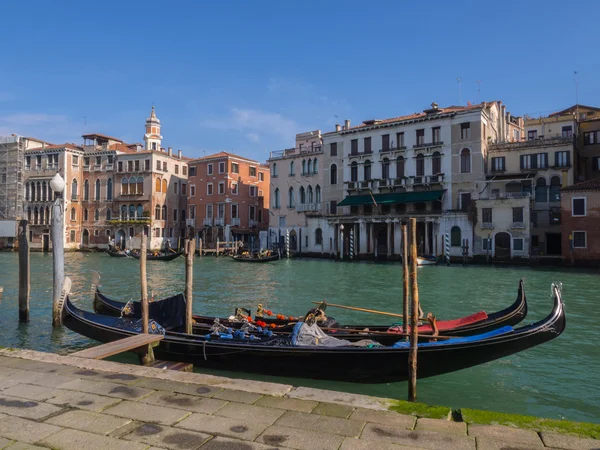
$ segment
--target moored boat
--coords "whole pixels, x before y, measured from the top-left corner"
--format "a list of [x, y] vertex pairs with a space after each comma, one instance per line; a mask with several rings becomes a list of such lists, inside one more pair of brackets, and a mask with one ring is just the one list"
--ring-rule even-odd
[[[175, 252], [170, 253], [157, 253], [157, 254], [148, 252], [146, 257], [148, 261], [171, 261], [177, 258], [182, 255], [183, 255], [183, 251]], [[137, 259], [141, 257], [139, 252], [131, 252], [130, 255]]]
[[250, 255], [230, 255], [233, 260], [238, 262], [259, 263], [263, 263], [280, 260], [279, 254], [274, 254], [276, 255], [254, 257]]
[[129, 256], [128, 252], [121, 250], [107, 249], [106, 252], [107, 253], [112, 257], [127, 257]]

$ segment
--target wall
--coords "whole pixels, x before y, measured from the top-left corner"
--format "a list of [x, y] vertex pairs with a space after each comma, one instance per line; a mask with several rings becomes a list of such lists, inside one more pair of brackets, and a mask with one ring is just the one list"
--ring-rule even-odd
[[[600, 262], [600, 188], [595, 190], [583, 191], [563, 191], [561, 199], [561, 218], [562, 240], [562, 250], [563, 258], [567, 261], [575, 259], [575, 263], [580, 262]], [[569, 240], [569, 235], [574, 231], [587, 231], [587, 244], [586, 248], [574, 248], [571, 251], [571, 244]], [[572, 212], [572, 198], [586, 198], [586, 216], [582, 217], [573, 217]]]

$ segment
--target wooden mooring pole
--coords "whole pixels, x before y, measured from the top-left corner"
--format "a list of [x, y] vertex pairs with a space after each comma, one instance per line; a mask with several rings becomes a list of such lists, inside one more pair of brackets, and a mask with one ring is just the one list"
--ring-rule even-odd
[[140, 276], [141, 298], [142, 322], [142, 333], [148, 333], [149, 327], [149, 305], [148, 301], [147, 278], [146, 264], [147, 260], [147, 240], [145, 227], [142, 231], [140, 239]]
[[30, 256], [28, 234], [28, 224], [27, 220], [21, 220], [19, 224], [18, 235], [18, 242], [19, 246], [18, 250], [19, 260], [19, 322], [29, 322], [29, 308], [30, 286]]
[[403, 328], [406, 333], [408, 329], [407, 325], [409, 322], [409, 279], [408, 256], [408, 249], [407, 228], [407, 224], [402, 224], [401, 227], [402, 237], [401, 241], [402, 249], [402, 276], [403, 284], [402, 288], [403, 300]]
[[417, 356], [418, 334], [419, 301], [418, 292], [417, 269], [418, 264], [417, 259], [416, 219], [411, 217], [410, 222], [411, 235], [410, 238], [410, 261], [411, 265], [410, 270], [411, 306], [410, 337], [409, 370], [408, 401], [416, 401], [417, 374]]
[[186, 271], [186, 287], [185, 291], [186, 301], [186, 333], [192, 334], [193, 318], [192, 314], [193, 308], [193, 263], [195, 252], [195, 239], [191, 239], [186, 242], [186, 257], [185, 261]]

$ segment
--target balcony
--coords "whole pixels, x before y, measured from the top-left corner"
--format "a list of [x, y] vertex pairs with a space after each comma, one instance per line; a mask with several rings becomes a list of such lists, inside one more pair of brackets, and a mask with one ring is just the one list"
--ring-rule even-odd
[[443, 146], [443, 141], [435, 141], [437, 142], [424, 143], [420, 143], [413, 145], [413, 149], [427, 148], [427, 147], [431, 148], [435, 147], [439, 147]]
[[209, 227], [213, 225], [213, 218], [211, 217], [209, 218], [204, 218], [203, 221], [203, 226], [207, 226]]
[[411, 177], [413, 182], [412, 184], [415, 185], [421, 185], [425, 184], [425, 176], [413, 176]]
[[79, 196], [76, 194], [72, 194], [70, 199], [71, 199], [72, 202], [78, 202], [79, 200]]
[[234, 226], [240, 226], [241, 220], [240, 222], [240, 218], [232, 218], [231, 221], [231, 225]]
[[259, 221], [250, 219], [249, 222], [249, 227], [252, 228], [258, 227], [258, 222]]
[[394, 148], [381, 149], [380, 148], [379, 153], [385, 153], [397, 151], [402, 151], [406, 150], [407, 147], [403, 145], [402, 146], [392, 147]]
[[225, 219], [222, 217], [220, 218], [215, 218], [215, 226], [224, 226]]
[[481, 229], [486, 229], [493, 230], [494, 228], [494, 224], [491, 222], [482, 222], [480, 226]]
[[494, 143], [490, 145], [489, 150], [514, 150], [526, 148], [545, 147], [572, 144], [574, 139], [572, 136], [568, 137], [557, 136], [547, 137], [540, 136], [539, 138], [535, 139], [518, 141]]
[[513, 222], [511, 226], [511, 229], [525, 229], [525, 223], [521, 222]]
[[320, 202], [316, 203], [317, 202], [313, 203], [309, 203], [299, 204], [296, 207], [296, 211], [300, 212], [317, 211], [321, 211], [321, 204]]
[[108, 171], [112, 171], [114, 166], [112, 165], [114, 164], [106, 164], [105, 168], [107, 172]]
[[506, 192], [502, 192], [498, 193], [493, 193], [487, 196], [479, 197], [483, 200], [508, 199], [522, 199], [531, 197], [531, 193], [525, 192], [518, 193]]
[[95, 164], [94, 167], [94, 171], [101, 171], [101, 165], [99, 164]]
[[426, 177], [426, 180], [427, 184], [436, 184], [443, 183], [444, 178], [444, 174], [443, 173], [439, 173], [441, 174], [431, 175]]
[[131, 225], [142, 224], [147, 224], [151, 222], [151, 218], [144, 216], [140, 217], [136, 215], [137, 216], [120, 216], [116, 218], [105, 221], [110, 225], [123, 225], [127, 224]]
[[196, 219], [194, 218], [190, 219], [186, 219], [186, 226], [189, 227], [193, 227], [195, 228], [196, 223]]
[[85, 165], [84, 163], [83, 168], [84, 171], [88, 171], [90, 170], [90, 166], [89, 164]]

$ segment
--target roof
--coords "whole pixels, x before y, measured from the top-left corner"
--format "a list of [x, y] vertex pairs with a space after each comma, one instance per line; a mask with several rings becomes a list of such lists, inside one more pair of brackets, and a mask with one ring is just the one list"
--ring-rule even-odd
[[92, 133], [88, 134], [85, 134], [81, 136], [85, 139], [87, 139], [97, 137], [104, 139], [114, 140], [119, 142], [123, 142], [122, 140], [117, 138], [106, 135], [99, 133]]
[[208, 160], [223, 158], [233, 158], [242, 160], [257, 164], [261, 164], [257, 161], [241, 156], [227, 152], [222, 151], [214, 154], [195, 159], [190, 162], [202, 162]]
[[74, 150], [83, 150], [82, 148], [74, 144], [66, 143], [65, 144], [55, 145], [47, 145], [43, 147], [39, 147], [27, 149], [26, 152], [32, 151], [51, 150], [71, 149]]
[[582, 108], [589, 109], [596, 111], [600, 111], [600, 108], [578, 104], [576, 104], [566, 109], [548, 115], [551, 117], [565, 115], [575, 113], [578, 108]]
[[394, 204], [413, 203], [439, 200], [446, 190], [433, 190], [431, 191], [423, 191], [396, 193], [375, 194], [361, 195], [354, 195], [348, 196], [336, 206], [351, 206], [379, 204]]
[[560, 190], [563, 192], [572, 191], [600, 191], [600, 178], [594, 179], [579, 183], [569, 186]]

